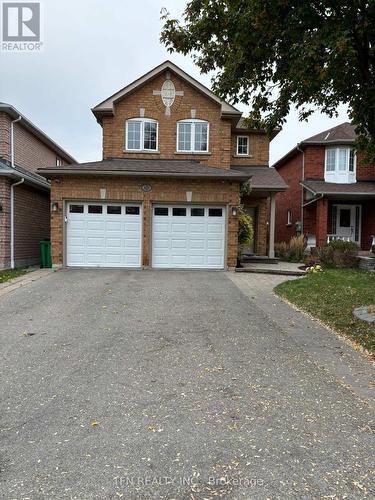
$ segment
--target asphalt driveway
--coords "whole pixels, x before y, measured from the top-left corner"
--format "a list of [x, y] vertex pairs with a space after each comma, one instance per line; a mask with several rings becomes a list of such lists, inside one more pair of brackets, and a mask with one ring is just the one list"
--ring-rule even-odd
[[[269, 292], [252, 296], [232, 280], [227, 273], [99, 270], [71, 270], [55, 273], [0, 297], [0, 377], [0, 496], [7, 499], [44, 498], [96, 499], [113, 498], [139, 499], [280, 498], [360, 498], [374, 496], [374, 415], [370, 402], [325, 367], [294, 333], [281, 326]], [[357, 383], [364, 382], [372, 368], [363, 359], [363, 373], [356, 373]], [[311, 335], [304, 317], [293, 311], [301, 321], [299, 336]], [[346, 356], [351, 357], [350, 350], [341, 346]]]

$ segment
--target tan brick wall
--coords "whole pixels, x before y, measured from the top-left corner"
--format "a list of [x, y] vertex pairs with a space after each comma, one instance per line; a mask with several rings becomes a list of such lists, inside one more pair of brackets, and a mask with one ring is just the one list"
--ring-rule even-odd
[[0, 269], [9, 267], [10, 261], [10, 180], [4, 177], [0, 177], [0, 202], [2, 209], [0, 212]]
[[50, 208], [49, 193], [36, 190], [29, 186], [21, 185], [14, 188], [14, 200], [15, 212], [14, 217], [15, 239], [15, 261], [17, 266], [27, 265], [39, 263], [39, 240], [51, 237], [49, 228], [50, 222]]
[[[15, 164], [33, 172], [42, 167], [52, 167], [56, 166], [56, 160], [57, 154], [36, 137], [28, 130], [22, 126], [22, 121], [14, 124], [14, 158]], [[11, 131], [11, 119], [7, 113], [0, 113], [0, 157], [10, 162], [11, 160], [11, 147], [10, 143]], [[63, 160], [62, 165], [67, 164]]]
[[[51, 230], [53, 264], [58, 265], [63, 264], [64, 224], [63, 204], [65, 200], [100, 200], [100, 189], [105, 187], [107, 196], [105, 201], [135, 201], [143, 203], [143, 266], [148, 267], [150, 263], [151, 233], [151, 203], [186, 203], [186, 191], [192, 191], [192, 203], [202, 203], [223, 204], [235, 206], [239, 205], [239, 183], [214, 180], [207, 181], [199, 180], [184, 180], [152, 178], [132, 178], [99, 176], [95, 177], [66, 176], [62, 178], [52, 180], [51, 193], [51, 201], [59, 204], [59, 212], [52, 213]], [[237, 258], [237, 240], [238, 218], [232, 216], [229, 209], [227, 248], [227, 267], [235, 267]], [[143, 184], [149, 184], [153, 187], [151, 193], [144, 193], [141, 188]]]
[[[268, 166], [269, 162], [269, 144], [270, 142], [268, 136], [265, 134], [246, 133], [244, 130], [244, 133], [240, 133], [232, 135], [231, 140], [231, 157], [232, 155], [231, 163], [234, 165], [261, 165]], [[249, 136], [249, 156], [237, 156], [237, 135], [244, 136]]]
[[[171, 115], [166, 117], [165, 108], [159, 95], [153, 95], [153, 90], [160, 90], [165, 79], [165, 75], [160, 75], [150, 81], [135, 92], [125, 97], [116, 104], [114, 110], [114, 117], [103, 117], [103, 158], [116, 157], [151, 159], [194, 159], [213, 167], [229, 168], [231, 164], [268, 164], [269, 141], [266, 135], [260, 134], [250, 134], [250, 148], [251, 156], [246, 158], [235, 158], [235, 139], [231, 135], [231, 121], [221, 118], [221, 106], [216, 103], [176, 76], [172, 74], [172, 80], [177, 91], [184, 91], [184, 96], [176, 96], [175, 101], [171, 108]], [[124, 151], [125, 147], [125, 124], [127, 119], [140, 117], [140, 108], [145, 109], [144, 116], [158, 121], [159, 127], [158, 153], [141, 153]], [[192, 109], [195, 109], [195, 118], [209, 121], [209, 154], [182, 154], [176, 152], [177, 128], [177, 121], [192, 118]]]

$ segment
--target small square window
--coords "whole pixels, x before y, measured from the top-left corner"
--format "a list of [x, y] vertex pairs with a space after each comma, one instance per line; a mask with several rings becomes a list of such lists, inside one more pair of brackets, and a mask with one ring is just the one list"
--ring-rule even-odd
[[173, 210], [173, 216], [186, 216], [186, 208], [178, 207], [174, 207]]
[[154, 215], [157, 216], [168, 216], [168, 207], [155, 207], [154, 211]]
[[204, 208], [191, 208], [191, 216], [198, 217], [204, 217]]
[[121, 213], [121, 206], [107, 206], [107, 214], [112, 215], [122, 214]]
[[222, 209], [220, 208], [209, 208], [209, 217], [222, 217]]
[[127, 206], [126, 209], [126, 215], [139, 215], [140, 211], [140, 208], [137, 206]]
[[56, 166], [62, 166], [62, 161], [60, 157], [56, 157]]
[[70, 213], [84, 213], [84, 205], [70, 205], [69, 210]]
[[103, 210], [103, 206], [101, 205], [89, 205], [88, 208], [88, 213], [91, 214], [102, 214]]
[[237, 139], [237, 155], [241, 155], [245, 156], [249, 154], [249, 138], [246, 136], [238, 136]]

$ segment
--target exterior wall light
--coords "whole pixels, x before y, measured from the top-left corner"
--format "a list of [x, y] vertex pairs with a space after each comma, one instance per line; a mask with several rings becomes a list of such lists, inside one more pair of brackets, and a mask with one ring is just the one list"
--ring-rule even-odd
[[57, 202], [53, 202], [51, 205], [51, 211], [53, 212], [57, 212], [59, 208], [59, 206]]
[[238, 212], [238, 208], [236, 207], [232, 207], [232, 216], [235, 217], [236, 217]]

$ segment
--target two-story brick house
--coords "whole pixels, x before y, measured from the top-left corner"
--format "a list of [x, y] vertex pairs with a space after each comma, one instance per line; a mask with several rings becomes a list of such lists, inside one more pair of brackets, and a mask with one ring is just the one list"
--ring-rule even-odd
[[289, 186], [286, 191], [277, 195], [276, 228], [276, 241], [287, 241], [299, 231], [307, 235], [310, 246], [323, 246], [332, 239], [350, 240], [356, 242], [362, 250], [368, 251], [374, 242], [375, 228], [375, 166], [366, 164], [360, 154], [355, 151], [355, 128], [348, 122], [320, 133], [303, 141], [273, 165]]
[[53, 261], [55, 265], [109, 267], [204, 268], [219, 269], [236, 266], [237, 252], [238, 212], [241, 184], [251, 177], [253, 191], [246, 199], [246, 207], [255, 214], [256, 228], [255, 251], [262, 254], [273, 251], [273, 230], [268, 244], [268, 227], [273, 228], [274, 199], [276, 191], [287, 188], [275, 170], [268, 168], [269, 141], [264, 131], [244, 129], [240, 111], [222, 100], [171, 62], [167, 61], [94, 107], [92, 111], [103, 130], [103, 161], [40, 170], [51, 182], [52, 221], [51, 225]]
[[52, 166], [65, 165], [76, 161], [72, 157], [14, 107], [5, 103], [0, 103], [0, 269], [37, 264], [39, 260], [39, 241], [50, 236], [50, 183], [35, 171], [40, 167], [46, 165]]

